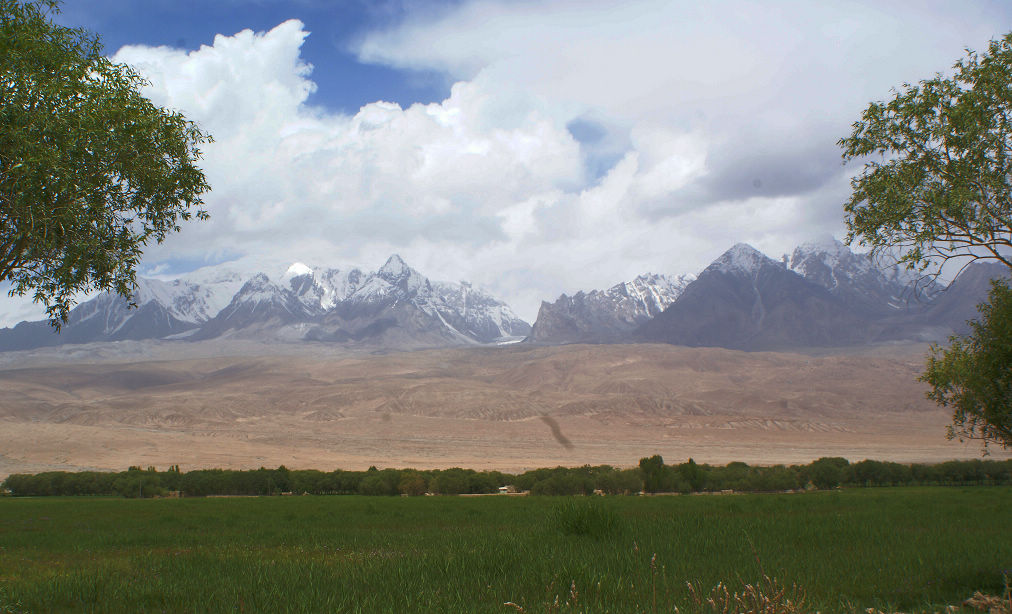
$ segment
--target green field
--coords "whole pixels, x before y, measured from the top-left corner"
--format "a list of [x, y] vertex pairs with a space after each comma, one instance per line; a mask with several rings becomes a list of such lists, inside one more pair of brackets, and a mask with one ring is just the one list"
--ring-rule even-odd
[[0, 612], [517, 612], [505, 602], [515, 602], [527, 612], [655, 612], [690, 611], [686, 580], [708, 588], [724, 580], [733, 590], [766, 574], [805, 588], [810, 611], [847, 612], [873, 607], [888, 611], [941, 611], [943, 604], [957, 604], [977, 590], [1000, 594], [1004, 574], [1012, 574], [1012, 487], [886, 488], [776, 495], [620, 497], [388, 497], [334, 496], [129, 500], [117, 498], [0, 498]]

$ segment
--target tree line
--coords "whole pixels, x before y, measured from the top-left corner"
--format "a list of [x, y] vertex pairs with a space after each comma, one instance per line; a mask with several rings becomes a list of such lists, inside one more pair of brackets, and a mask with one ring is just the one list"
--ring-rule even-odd
[[238, 470], [204, 469], [182, 472], [176, 464], [165, 471], [132, 467], [122, 472], [46, 472], [35, 474], [11, 474], [0, 486], [0, 492], [15, 496], [61, 496], [98, 495], [148, 498], [176, 493], [182, 496], [268, 496], [281, 494], [411, 496], [430, 494], [449, 495], [497, 493], [501, 487], [534, 495], [566, 495], [717, 492], [778, 492], [802, 489], [922, 485], [1012, 485], [1012, 461], [982, 460], [950, 461], [937, 464], [907, 464], [870, 460], [851, 463], [844, 458], [824, 457], [805, 465], [751, 466], [740, 461], [721, 466], [695, 463], [693, 459], [679, 464], [666, 464], [660, 455], [641, 459], [637, 468], [621, 469], [606, 465], [595, 466], [540, 468], [517, 474], [456, 468], [442, 470], [382, 469], [371, 467], [366, 471], [289, 470], [283, 465], [275, 469]]

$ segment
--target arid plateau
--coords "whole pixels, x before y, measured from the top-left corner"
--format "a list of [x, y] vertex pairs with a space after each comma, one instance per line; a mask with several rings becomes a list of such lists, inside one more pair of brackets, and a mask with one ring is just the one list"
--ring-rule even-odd
[[274, 467], [359, 470], [369, 466], [433, 468], [462, 467], [515, 471], [544, 466], [593, 464], [634, 465], [641, 457], [659, 453], [670, 463], [692, 457], [698, 462], [805, 463], [823, 456], [915, 462], [931, 462], [980, 456], [980, 444], [945, 439], [951, 412], [925, 399], [925, 385], [917, 381], [927, 349], [925, 345], [901, 345], [812, 353], [748, 352], [651, 344], [477, 347], [377, 354], [332, 348], [323, 344], [298, 346], [216, 343], [123, 342], [0, 354], [0, 475], [49, 470], [124, 469], [130, 465], [239, 468]]

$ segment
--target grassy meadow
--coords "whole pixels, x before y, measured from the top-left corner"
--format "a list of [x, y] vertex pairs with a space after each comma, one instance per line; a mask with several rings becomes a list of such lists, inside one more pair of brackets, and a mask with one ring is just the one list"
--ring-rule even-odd
[[394, 497], [331, 496], [155, 499], [90, 498], [0, 498], [0, 612], [674, 612], [708, 611], [694, 606], [685, 582], [695, 582], [704, 594], [722, 580], [733, 592], [768, 575], [789, 587], [795, 582], [806, 593], [806, 611], [836, 612], [893, 611], [943, 611], [944, 604], [959, 604], [976, 590], [1000, 594], [1004, 574], [1012, 574], [1012, 487], [876, 488], [798, 494], [629, 497]]

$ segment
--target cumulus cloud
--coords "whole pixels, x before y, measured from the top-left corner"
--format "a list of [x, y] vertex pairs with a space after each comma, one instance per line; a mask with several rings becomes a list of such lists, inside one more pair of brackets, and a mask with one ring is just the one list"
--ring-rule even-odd
[[403, 107], [379, 100], [348, 116], [307, 105], [316, 70], [299, 55], [308, 30], [300, 21], [286, 21], [268, 32], [221, 35], [195, 52], [128, 45], [112, 58], [133, 65], [152, 82], [146, 92], [156, 103], [181, 110], [216, 138], [205, 150], [204, 166], [213, 190], [206, 198], [212, 221], [192, 224], [146, 254], [147, 266], [220, 259], [223, 254], [377, 266], [393, 251], [434, 279], [469, 279], [508, 300], [524, 316], [533, 320], [540, 302], [582, 289], [601, 288], [644, 272], [695, 273], [737, 240], [749, 242], [773, 256], [818, 233], [840, 234], [848, 181], [835, 144], [869, 100], [887, 96], [889, 87], [948, 68], [966, 45], [979, 47], [1009, 27], [1010, 11], [1000, 5], [935, 3], [745, 3], [561, 0], [545, 3], [478, 0], [460, 3], [436, 16], [427, 14], [363, 36], [355, 50], [363, 61], [446, 74], [455, 84], [443, 102]]
[[[157, 103], [178, 109], [213, 134], [216, 142], [206, 147], [204, 166], [213, 189], [207, 200], [212, 222], [188, 225], [185, 231], [149, 252], [148, 261], [207, 249], [207, 245], [242, 252], [256, 251], [298, 257], [380, 260], [394, 250], [426, 260], [432, 275], [474, 273], [459, 263], [435, 263], [427, 254], [455, 245], [464, 261], [477, 250], [487, 250], [512, 240], [501, 213], [538, 195], [562, 195], [580, 187], [586, 180], [579, 142], [536, 99], [521, 92], [496, 92], [494, 87], [468, 82], [457, 83], [442, 103], [402, 107], [382, 101], [366, 105], [353, 116], [331, 114], [304, 104], [313, 87], [309, 66], [300, 60], [298, 50], [307, 34], [302, 23], [290, 20], [267, 32], [217, 36], [213, 45], [188, 53], [166, 48], [124, 47], [113, 59], [133, 65], [153, 83], [146, 93]], [[321, 253], [301, 254], [308, 248]]]

